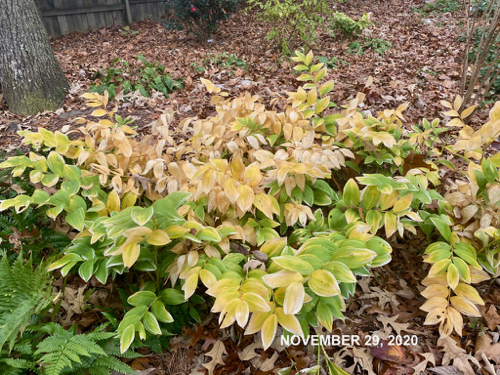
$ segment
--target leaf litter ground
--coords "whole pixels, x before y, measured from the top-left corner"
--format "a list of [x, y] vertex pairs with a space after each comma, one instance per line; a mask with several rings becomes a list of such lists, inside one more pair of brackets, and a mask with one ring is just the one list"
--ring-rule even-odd
[[[299, 86], [290, 62], [281, 58], [271, 43], [265, 40], [266, 26], [239, 12], [222, 23], [210, 43], [203, 43], [178, 31], [168, 30], [156, 21], [146, 21], [130, 26], [137, 34], [124, 32], [121, 27], [110, 27], [87, 33], [52, 38], [51, 43], [72, 87], [62, 109], [24, 118], [9, 113], [4, 102], [0, 105], [0, 147], [6, 151], [16, 150], [21, 142], [16, 130], [43, 128], [68, 132], [74, 126], [70, 120], [79, 116], [88, 116], [91, 111], [79, 97], [88, 89], [97, 70], [106, 69], [116, 57], [130, 61], [142, 53], [149, 62], [159, 61], [175, 79], [183, 78], [185, 88], [166, 97], [155, 95], [123, 104], [118, 112], [123, 116], [132, 116], [140, 132], [147, 133], [149, 127], [167, 107], [174, 107], [178, 119], [193, 116], [205, 117], [215, 114], [199, 81], [202, 77], [211, 80], [236, 97], [245, 89], [266, 99], [275, 93], [283, 95]], [[419, 308], [425, 300], [419, 295], [423, 287], [420, 282], [428, 273], [419, 254], [423, 239], [414, 236], [403, 243], [393, 242], [394, 258], [390, 264], [374, 271], [373, 276], [361, 280], [355, 297], [349, 303], [345, 321], [337, 321], [332, 333], [340, 335], [378, 336], [383, 343], [376, 347], [338, 346], [326, 349], [334, 362], [353, 374], [494, 374], [500, 370], [499, 316], [500, 293], [497, 285], [484, 285], [480, 291], [487, 305], [481, 310], [484, 317], [465, 326], [463, 338], [438, 339], [437, 327], [424, 327], [425, 314]], [[406, 115], [408, 127], [424, 117], [431, 119], [437, 117], [442, 110], [439, 100], [451, 100], [458, 92], [462, 46], [460, 42], [460, 13], [423, 14], [415, 10], [424, 6], [424, 1], [371, 1], [351, 0], [335, 7], [356, 19], [365, 12], [371, 12], [375, 27], [364, 32], [363, 36], [389, 41], [393, 46], [382, 56], [371, 50], [360, 56], [346, 53], [351, 40], [322, 35], [315, 49], [315, 55], [338, 59], [328, 78], [336, 81], [333, 99], [339, 105], [345, 103], [363, 89], [369, 76], [373, 77], [374, 83], [367, 93], [366, 107], [375, 114], [378, 109], [397, 106], [404, 102], [411, 102]], [[315, 365], [317, 358], [312, 346], [299, 345], [285, 349], [277, 338], [269, 350], [263, 351], [258, 337], [245, 336], [237, 328], [219, 330], [216, 320], [209, 315], [200, 326], [184, 328], [183, 334], [170, 340], [171, 353], [155, 354], [146, 350], [144, 357], [135, 359], [130, 365], [143, 374], [207, 373], [212, 374], [270, 374], [290, 365], [300, 370]], [[88, 288], [97, 288], [99, 292], [86, 303], [120, 309], [120, 299], [107, 297], [112, 291], [101, 286], [82, 284], [77, 277], [69, 280], [61, 322], [85, 329], [102, 319], [94, 308], [83, 310], [79, 308], [79, 297]], [[223, 68], [209, 64], [204, 72], [196, 72], [190, 64], [200, 64], [205, 57], [223, 54], [233, 54], [247, 63], [247, 67]], [[417, 335], [418, 345], [387, 345], [391, 335]]]

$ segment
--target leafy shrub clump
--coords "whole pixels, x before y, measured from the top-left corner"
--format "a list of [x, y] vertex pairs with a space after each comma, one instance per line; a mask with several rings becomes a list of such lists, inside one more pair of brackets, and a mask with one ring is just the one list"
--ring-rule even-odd
[[349, 37], [360, 34], [362, 30], [363, 30], [373, 25], [369, 13], [365, 13], [356, 21], [351, 18], [343, 13], [337, 12], [334, 15], [332, 22], [332, 30], [341, 32], [344, 36]]
[[229, 15], [235, 11], [241, 0], [165, 0], [165, 5], [167, 12], [173, 16], [167, 25], [169, 27], [182, 29], [186, 30], [188, 34], [193, 33], [199, 37], [205, 39], [217, 30], [217, 23], [222, 20], [226, 19]]
[[163, 93], [167, 98], [175, 89], [183, 89], [182, 80], [175, 80], [165, 71], [165, 67], [158, 62], [150, 63], [141, 55], [136, 59], [140, 64], [132, 66], [125, 60], [117, 59], [113, 60], [112, 66], [103, 72], [97, 71], [92, 79], [98, 83], [92, 84], [90, 88], [91, 92], [102, 94], [107, 91], [110, 98], [114, 98], [117, 94], [117, 90], [121, 90], [125, 96], [133, 92], [138, 91], [142, 96], [149, 97], [154, 90]]
[[317, 41], [317, 30], [322, 28], [327, 29], [327, 21], [332, 15], [333, 11], [329, 0], [248, 0], [248, 5], [247, 12], [253, 9], [261, 10], [257, 16], [258, 19], [266, 22], [272, 26], [265, 39], [273, 41], [280, 50], [283, 55], [290, 55], [292, 51], [302, 45], [311, 46]]
[[201, 62], [194, 62], [189, 66], [198, 73], [202, 73], [209, 69], [216, 67], [216, 68], [228, 70], [228, 74], [231, 76], [234, 70], [238, 68], [242, 69], [247, 70], [248, 64], [243, 60], [239, 58], [233, 54], [229, 54], [226, 52], [219, 54], [211, 55], [207, 55], [203, 58]]
[[372, 50], [376, 52], [382, 57], [386, 51], [392, 48], [392, 43], [388, 41], [381, 39], [373, 38], [366, 38], [361, 41], [354, 41], [349, 43], [347, 52], [352, 53], [358, 55], [362, 55], [368, 51]]
[[[354, 295], [357, 278], [370, 275], [370, 269], [390, 263], [393, 241], [420, 233], [428, 240], [422, 256], [430, 267], [423, 294], [428, 300], [421, 308], [428, 313], [426, 324], [438, 324], [441, 335], [462, 334], [463, 316], [480, 316], [476, 306], [484, 303], [472, 284], [498, 276], [500, 264], [498, 206], [500, 191], [499, 156], [485, 157], [484, 150], [500, 133], [500, 102], [491, 110], [490, 121], [475, 131], [462, 122], [472, 113], [473, 107], [460, 112], [462, 98], [444, 104], [453, 120], [447, 125], [461, 128], [455, 143], [436, 148], [436, 136], [447, 130], [436, 121], [423, 120], [416, 135], [406, 136], [403, 131], [405, 104], [370, 115], [360, 110], [365, 95], [361, 93], [338, 111], [329, 98], [335, 83], [324, 80], [328, 68], [313, 61], [313, 54], [295, 53], [301, 87], [288, 94], [281, 111], [269, 110], [259, 97], [246, 93], [234, 99], [209, 81], [202, 78], [218, 114], [206, 119], [184, 118], [176, 128], [172, 127], [173, 111], [166, 111], [152, 128], [152, 134], [139, 138], [130, 126], [120, 123], [114, 109], [108, 110], [108, 97], [93, 93], [84, 94], [96, 120], [79, 119], [82, 139], [69, 139], [66, 135], [41, 128], [36, 132], [23, 131], [24, 143], [33, 147], [29, 155], [12, 157], [0, 165], [16, 175], [28, 172], [31, 183], [53, 188], [48, 192], [40, 188], [0, 202], [0, 210], [13, 208], [20, 213], [31, 205], [46, 207], [48, 217], [66, 221], [77, 233], [70, 247], [48, 269], [59, 270], [63, 276], [75, 272], [88, 282], [92, 276], [104, 284], [131, 272], [144, 280], [139, 289], [126, 297], [126, 312], [117, 327], [122, 354], [138, 340], [165, 334], [174, 319], [172, 306], [201, 299], [219, 318], [220, 328], [238, 325], [247, 334], [261, 333], [264, 349], [270, 346], [280, 325], [286, 334], [308, 335], [311, 326], [332, 329], [334, 319], [344, 319], [345, 299]], [[452, 184], [437, 192], [441, 180], [437, 169], [456, 169], [444, 156], [445, 152], [465, 161]]]

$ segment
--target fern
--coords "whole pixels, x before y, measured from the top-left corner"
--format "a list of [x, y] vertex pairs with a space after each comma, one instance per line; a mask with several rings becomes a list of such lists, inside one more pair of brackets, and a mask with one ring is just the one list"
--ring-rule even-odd
[[50, 323], [43, 326], [39, 329], [51, 335], [37, 345], [37, 350], [34, 354], [35, 357], [41, 355], [40, 360], [43, 367], [43, 374], [50, 375], [86, 373], [107, 375], [112, 371], [128, 374], [134, 373], [130, 367], [113, 356], [108, 355], [102, 346], [97, 342], [102, 341], [107, 341], [115, 337], [115, 333], [105, 332], [103, 330], [105, 326], [98, 327], [93, 333], [75, 335], [76, 326], [69, 330], [67, 330], [56, 324]]
[[31, 259], [25, 263], [21, 253], [11, 266], [5, 253], [0, 253], [0, 267], [0, 348], [7, 344], [11, 350], [19, 334], [29, 325], [32, 316], [41, 312], [47, 307], [50, 302], [50, 289], [48, 286], [48, 277], [44, 267], [40, 266], [35, 270], [33, 267]]

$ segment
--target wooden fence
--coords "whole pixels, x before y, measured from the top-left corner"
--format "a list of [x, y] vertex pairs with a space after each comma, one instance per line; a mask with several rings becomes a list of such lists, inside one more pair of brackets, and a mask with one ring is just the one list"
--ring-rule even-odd
[[90, 30], [113, 25], [122, 25], [127, 24], [127, 20], [126, 3], [128, 2], [132, 22], [140, 21], [150, 18], [159, 18], [165, 14], [165, 9], [164, 0], [36, 0], [37, 5], [41, 13], [43, 22], [49, 35], [63, 35], [70, 32], [84, 32]]

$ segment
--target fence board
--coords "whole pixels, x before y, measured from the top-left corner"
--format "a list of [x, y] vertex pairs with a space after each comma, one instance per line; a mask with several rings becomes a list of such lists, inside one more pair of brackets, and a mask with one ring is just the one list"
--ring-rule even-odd
[[[49, 35], [63, 35], [69, 32], [82, 32], [112, 25], [122, 25], [126, 24], [126, 18], [123, 0], [36, 0], [37, 5], [41, 12], [43, 23]], [[129, 0], [130, 4], [133, 22], [141, 21], [150, 18], [158, 19], [165, 14], [164, 0]]]

